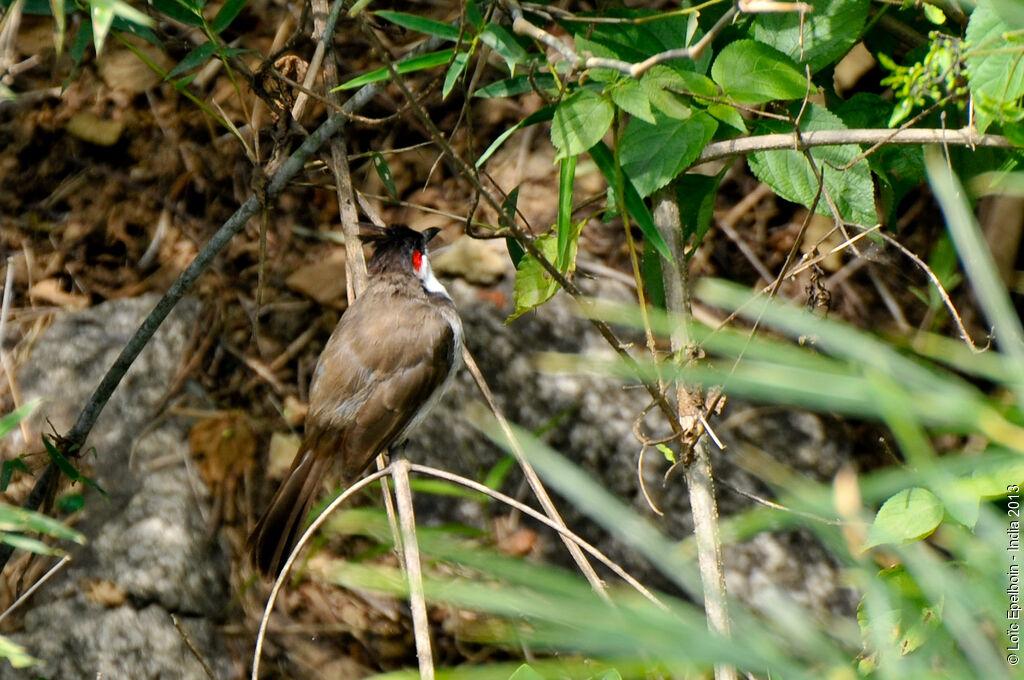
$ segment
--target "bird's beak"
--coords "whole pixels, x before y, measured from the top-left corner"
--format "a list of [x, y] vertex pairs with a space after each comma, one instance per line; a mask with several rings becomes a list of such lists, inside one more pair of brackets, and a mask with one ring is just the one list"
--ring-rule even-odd
[[436, 235], [443, 230], [439, 228], [428, 228], [421, 233], [428, 244]]

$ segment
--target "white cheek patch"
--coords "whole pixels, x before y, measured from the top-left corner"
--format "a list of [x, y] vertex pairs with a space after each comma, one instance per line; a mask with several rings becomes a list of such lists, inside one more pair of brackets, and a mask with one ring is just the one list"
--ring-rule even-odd
[[423, 283], [424, 289], [429, 293], [440, 294], [446, 297], [450, 297], [446, 289], [436, 277], [433, 272], [428, 259], [425, 255], [421, 262], [421, 266], [416, 273]]

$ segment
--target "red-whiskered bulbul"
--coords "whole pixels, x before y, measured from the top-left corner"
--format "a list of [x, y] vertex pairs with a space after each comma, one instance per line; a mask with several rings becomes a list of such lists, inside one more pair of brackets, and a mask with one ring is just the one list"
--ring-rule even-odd
[[312, 379], [304, 439], [290, 470], [255, 527], [249, 541], [255, 565], [266, 575], [277, 575], [297, 541], [325, 476], [332, 467], [339, 468], [345, 484], [353, 482], [378, 455], [394, 444], [400, 444], [435, 405], [453, 380], [462, 355], [463, 329], [451, 297], [433, 274], [427, 255], [427, 244], [440, 230], [431, 228], [421, 233], [404, 226], [393, 226], [364, 238], [377, 246], [368, 264], [368, 287], [343, 314], [320, 356]]

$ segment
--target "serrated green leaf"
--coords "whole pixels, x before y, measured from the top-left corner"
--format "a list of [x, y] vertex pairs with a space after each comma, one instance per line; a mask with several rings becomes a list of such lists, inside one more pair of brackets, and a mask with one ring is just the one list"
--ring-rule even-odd
[[[447, 49], [422, 55], [395, 63], [395, 70], [402, 75], [446, 64], [451, 60], [454, 54], [454, 49]], [[368, 84], [381, 81], [391, 77], [388, 68], [384, 67], [353, 78], [336, 87], [333, 91], [352, 89]]]
[[753, 23], [753, 37], [760, 42], [767, 44], [787, 55], [795, 62], [809, 65], [813, 74], [835, 62], [859, 40], [869, 14], [869, 0], [814, 0], [814, 11], [801, 15], [796, 12], [777, 12], [756, 14]]
[[552, 120], [551, 139], [557, 150], [556, 161], [571, 155], [578, 155], [588, 150], [602, 138], [611, 125], [614, 115], [614, 108], [611, 102], [589, 89], [579, 89], [556, 106]]
[[211, 41], [207, 41], [192, 50], [177, 64], [169, 71], [165, 77], [166, 80], [170, 80], [190, 71], [206, 63], [216, 51], [217, 47], [216, 43]]
[[871, 526], [865, 547], [872, 547], [888, 543], [898, 544], [921, 539], [931, 534], [941, 522], [944, 515], [944, 509], [938, 498], [925, 488], [914, 487], [899, 492], [888, 499], [879, 509]]
[[685, 120], [689, 118], [692, 112], [686, 96], [680, 93], [688, 90], [687, 82], [675, 70], [663, 65], [656, 65], [641, 76], [640, 84], [653, 106], [668, 116], [680, 120]]
[[[577, 31], [574, 37], [579, 54], [589, 52], [595, 56], [619, 59], [631, 63], [636, 63], [656, 54], [672, 49], [687, 47], [701, 37], [702, 33], [693, 20], [693, 15], [683, 15], [672, 13], [662, 13], [649, 9], [632, 9], [610, 8], [600, 12], [606, 18], [620, 18], [628, 21], [620, 24], [605, 23], [591, 24], [580, 23], [573, 26]], [[706, 51], [696, 63], [686, 60], [679, 60], [672, 63], [671, 68], [702, 73], [706, 71], [710, 51]]]
[[966, 39], [970, 46], [966, 53], [968, 83], [976, 111], [976, 123], [979, 133], [983, 133], [993, 121], [1014, 120], [1013, 110], [1019, 108], [1024, 90], [1024, 60], [1022, 60], [1019, 40], [1010, 40], [1005, 34], [1011, 30], [989, 3], [982, 3], [971, 13], [966, 33]]
[[620, 159], [624, 173], [629, 177], [641, 197], [646, 197], [669, 183], [695, 160], [713, 136], [718, 123], [706, 113], [699, 113], [684, 121], [666, 118], [660, 119], [654, 126], [640, 119], [632, 119], [627, 126], [621, 141]]
[[411, 30], [439, 37], [443, 39], [454, 41], [458, 40], [460, 32], [458, 28], [452, 25], [416, 15], [401, 12], [386, 10], [379, 10], [374, 12], [375, 16], [380, 17], [395, 24]]
[[[517, 268], [514, 289], [514, 310], [505, 323], [509, 323], [528, 311], [539, 306], [551, 298], [559, 289], [559, 285], [537, 259], [527, 252], [521, 260]], [[536, 238], [533, 243], [547, 261], [554, 263], [558, 256], [558, 235], [549, 233]], [[575, 270], [576, 246], [584, 221], [573, 225], [573, 232], [568, 235], [570, 243], [569, 266], [563, 273], [569, 273]]]
[[712, 65], [712, 79], [731, 97], [742, 104], [755, 105], [775, 100], [785, 100], [802, 99], [808, 92], [808, 82], [791, 58], [771, 46], [751, 40], [740, 40], [731, 43], [722, 50]]
[[626, 112], [651, 124], [656, 122], [651, 106], [650, 98], [644, 88], [637, 80], [630, 78], [623, 78], [616, 84], [608, 88], [607, 92], [611, 96], [613, 103]]
[[248, 0], [227, 0], [217, 13], [211, 23], [211, 28], [215, 34], [219, 34], [229, 27], [234, 20], [245, 6]]
[[378, 152], [374, 151], [371, 155], [373, 166], [389, 194], [393, 198], [397, 199], [398, 195], [392, 172], [384, 156]]
[[736, 108], [725, 104], [717, 103], [710, 103], [707, 108], [707, 113], [726, 125], [742, 134], [746, 134], [748, 132], [745, 119]]
[[470, 53], [466, 52], [460, 51], [454, 57], [445, 78], [442, 89], [442, 100], [446, 99], [454, 88], [469, 61]]
[[[874, 198], [874, 187], [867, 161], [862, 160], [847, 170], [837, 170], [861, 154], [860, 146], [852, 145], [815, 147], [810, 152], [839, 211], [841, 219], [869, 227], [877, 222]], [[748, 158], [748, 164], [756, 177], [770, 186], [781, 197], [809, 208], [813, 202], [818, 187], [815, 175], [803, 154], [792, 149], [752, 153]], [[846, 129], [840, 119], [823, 107], [812, 104], [806, 107], [801, 125], [801, 131], [836, 129]], [[777, 120], [761, 124], [765, 129], [774, 132], [789, 132], [786, 125]], [[827, 201], [823, 198], [817, 202], [816, 213], [831, 215]]]
[[[640, 228], [646, 241], [652, 244], [663, 258], [670, 262], [674, 262], [671, 252], [654, 223], [651, 213], [628, 177], [622, 176], [625, 207]], [[617, 183], [617, 171], [614, 157], [610, 149], [603, 142], [599, 142], [590, 149], [590, 154], [610, 187], [615, 187]]]

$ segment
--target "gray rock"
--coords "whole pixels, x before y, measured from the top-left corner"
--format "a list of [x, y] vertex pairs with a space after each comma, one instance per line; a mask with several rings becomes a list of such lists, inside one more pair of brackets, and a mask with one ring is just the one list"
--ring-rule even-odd
[[[86, 504], [76, 528], [86, 535], [88, 544], [71, 552], [75, 560], [35, 594], [25, 609], [23, 630], [10, 636], [45, 664], [20, 672], [0, 663], [0, 678], [31, 677], [74, 678], [208, 678], [207, 674], [172, 619], [175, 614], [182, 629], [218, 677], [231, 677], [231, 664], [214, 625], [227, 603], [227, 560], [202, 519], [209, 497], [201, 481], [187, 471], [187, 424], [175, 419], [155, 419], [154, 412], [182, 359], [182, 352], [197, 315], [198, 303], [186, 300], [172, 313], [132, 367], [101, 416], [87, 443], [96, 452], [79, 460], [80, 467], [109, 493], [109, 500], [90, 488], [85, 489]], [[18, 379], [26, 398], [43, 397], [47, 400], [34, 417], [36, 428], [48, 418], [59, 433], [66, 432], [104, 373], [158, 299], [154, 295], [138, 299], [113, 301], [85, 311], [60, 315], [37, 342]]]

